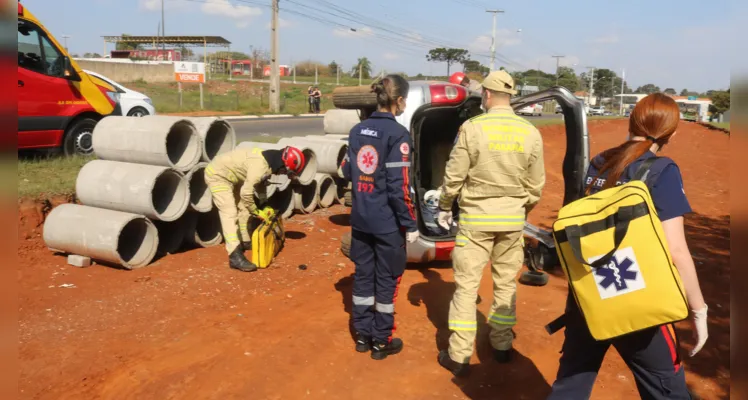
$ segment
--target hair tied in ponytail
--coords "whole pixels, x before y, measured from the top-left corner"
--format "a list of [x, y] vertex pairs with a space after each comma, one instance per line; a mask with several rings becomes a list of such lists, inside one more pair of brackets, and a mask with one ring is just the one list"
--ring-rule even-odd
[[654, 137], [650, 135], [647, 135], [646, 138], [646, 140], [648, 140], [652, 142], [652, 143], [656, 143], [657, 141], [658, 140]]

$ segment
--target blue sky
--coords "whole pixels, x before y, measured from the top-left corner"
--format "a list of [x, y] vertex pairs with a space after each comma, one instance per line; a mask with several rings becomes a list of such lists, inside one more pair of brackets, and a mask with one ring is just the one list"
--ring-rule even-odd
[[[625, 71], [630, 87], [652, 82], [664, 89], [668, 87], [701, 91], [729, 87], [731, 66], [747, 64], [748, 55], [737, 53], [736, 27], [748, 17], [748, 5], [739, 0], [666, 0], [595, 2], [579, 0], [519, 2], [483, 0], [281, 0], [280, 60], [282, 64], [311, 59], [327, 63], [334, 59], [348, 70], [358, 57], [368, 56], [376, 70], [401, 71], [410, 74], [446, 74], [446, 65], [426, 62], [427, 49], [437, 44], [468, 48], [477, 60], [488, 65], [492, 18], [484, 11], [486, 6], [505, 10], [497, 18], [497, 66], [504, 66], [511, 70], [537, 68], [553, 73], [556, 63], [553, 54], [566, 55], [561, 64], [582, 72], [589, 66]], [[104, 46], [101, 36], [125, 33], [136, 35], [155, 35], [161, 16], [161, 0], [22, 0], [32, 13], [36, 14], [59, 40], [67, 34], [71, 53], [102, 52]], [[249, 52], [250, 46], [269, 48], [270, 0], [165, 0], [167, 35], [220, 35], [232, 42], [232, 50]], [[348, 13], [368, 15], [367, 22], [351, 17]], [[329, 3], [342, 8], [335, 12]]]

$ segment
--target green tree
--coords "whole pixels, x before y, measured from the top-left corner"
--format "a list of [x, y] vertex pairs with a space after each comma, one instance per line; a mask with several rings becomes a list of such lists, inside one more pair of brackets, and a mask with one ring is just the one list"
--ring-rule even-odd
[[450, 73], [451, 65], [455, 63], [463, 63], [469, 59], [469, 50], [453, 48], [436, 48], [430, 50], [426, 57], [429, 62], [445, 62], [447, 65], [447, 74], [449, 77]]
[[467, 73], [471, 73], [473, 72], [481, 74], [482, 76], [486, 76], [490, 72], [489, 68], [483, 65], [478, 61], [474, 60], [466, 60], [462, 63], [464, 68], [463, 72]]
[[333, 60], [329, 65], [328, 63], [329, 73], [332, 76], [337, 76], [339, 65]]
[[671, 95], [673, 96], [677, 94], [676, 90], [672, 88], [668, 88], [663, 91], [664, 94]]
[[688, 89], [685, 89], [685, 88], [680, 92], [680, 96], [688, 96], [690, 95]]
[[579, 78], [576, 74], [573, 68], [567, 67], [560, 67], [558, 70], [558, 85], [565, 87], [573, 92], [578, 91], [580, 83]]
[[616, 91], [616, 86], [620, 91], [620, 80], [614, 71], [607, 69], [599, 69], [595, 70], [593, 87], [595, 96], [599, 98], [612, 97]]
[[726, 91], [712, 91], [712, 92], [709, 98], [712, 100], [712, 107], [710, 107], [710, 111], [714, 113], [721, 114], [725, 112], [730, 109], [730, 94], [729, 89]]
[[180, 49], [182, 60], [187, 60], [194, 56], [194, 51], [184, 46], [183, 45]]
[[[118, 41], [116, 44], [116, 50], [138, 50], [141, 48], [139, 44], [126, 42], [127, 41]], [[132, 35], [127, 34], [123, 33], [121, 36], [123, 40], [126, 40], [126, 38], [132, 36]]]
[[367, 57], [363, 57], [358, 59], [356, 64], [352, 67], [351, 72], [351, 76], [355, 78], [359, 78], [359, 71], [361, 71], [361, 75], [362, 79], [370, 79], [371, 77], [372, 64]]
[[646, 84], [643, 86], [638, 87], [635, 92], [638, 94], [650, 94], [662, 92], [661, 91], [659, 87], [655, 85], [650, 83], [651, 84]]

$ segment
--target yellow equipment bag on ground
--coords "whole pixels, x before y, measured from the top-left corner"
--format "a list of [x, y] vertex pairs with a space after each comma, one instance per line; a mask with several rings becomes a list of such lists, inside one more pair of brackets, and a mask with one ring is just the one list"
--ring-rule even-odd
[[[553, 225], [553, 235], [560, 261], [569, 281], [569, 286], [593, 337], [597, 340], [605, 340], [643, 329], [682, 320], [688, 317], [688, 308], [684, 290], [678, 271], [673, 263], [662, 227], [646, 184], [638, 179], [628, 183], [601, 191], [568, 204], [560, 210], [558, 219]], [[547, 326], [549, 334], [563, 326], [560, 318]]]
[[271, 263], [273, 259], [280, 251], [284, 247], [285, 236], [281, 216], [273, 213], [253, 231], [251, 238], [252, 246], [252, 262], [260, 268], [267, 268]]

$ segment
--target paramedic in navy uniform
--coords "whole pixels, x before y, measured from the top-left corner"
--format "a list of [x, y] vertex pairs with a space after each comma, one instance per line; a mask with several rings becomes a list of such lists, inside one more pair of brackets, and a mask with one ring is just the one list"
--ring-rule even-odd
[[395, 328], [394, 305], [401, 277], [407, 264], [406, 243], [414, 243], [418, 237], [415, 211], [411, 197], [412, 191], [409, 179], [411, 160], [411, 142], [408, 130], [395, 120], [395, 116], [401, 115], [405, 108], [409, 85], [405, 79], [398, 75], [388, 75], [372, 85], [372, 92], [376, 93], [378, 108], [370, 117], [352, 128], [349, 135], [349, 148], [341, 169], [344, 178], [352, 183], [352, 208], [351, 215], [352, 235], [350, 256], [355, 265], [352, 320], [356, 336], [356, 351], [361, 352], [371, 351], [371, 358], [380, 360], [399, 352], [403, 346], [402, 340], [392, 337]]
[[[647, 329], [605, 341], [597, 341], [593, 339], [575, 301], [569, 295], [566, 307], [566, 330], [559, 370], [549, 399], [588, 399], [605, 354], [611, 345], [615, 347], [634, 375], [641, 399], [690, 399], [679, 353], [679, 342], [672, 324]], [[647, 96], [636, 105], [630, 116], [628, 141], [617, 147], [607, 150], [593, 159], [586, 177], [588, 194], [628, 182], [645, 159], [652, 158], [674, 136], [679, 120], [679, 107], [673, 99], [658, 93]], [[707, 340], [707, 307], [702, 296], [693, 260], [686, 244], [683, 215], [692, 212], [684, 191], [682, 179], [678, 167], [673, 160], [663, 157], [654, 161], [646, 179], [658, 216], [661, 221], [673, 261], [681, 276], [690, 309], [696, 343], [689, 356], [695, 355]]]

